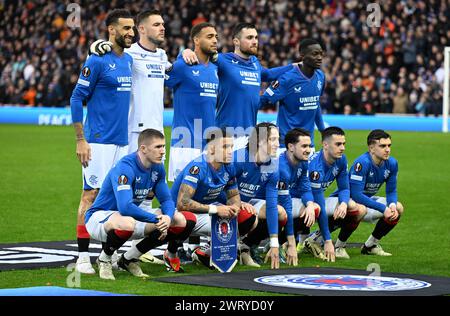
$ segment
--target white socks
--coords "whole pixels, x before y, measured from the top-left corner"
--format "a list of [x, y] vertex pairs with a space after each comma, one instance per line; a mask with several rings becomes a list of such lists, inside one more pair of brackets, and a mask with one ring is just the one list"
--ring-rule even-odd
[[379, 242], [379, 240], [375, 238], [371, 235], [370, 236], [366, 242], [365, 241], [365, 246], [369, 248], [378, 244]]
[[335, 244], [335, 248], [345, 248], [346, 244], [347, 243], [342, 241], [338, 238]]

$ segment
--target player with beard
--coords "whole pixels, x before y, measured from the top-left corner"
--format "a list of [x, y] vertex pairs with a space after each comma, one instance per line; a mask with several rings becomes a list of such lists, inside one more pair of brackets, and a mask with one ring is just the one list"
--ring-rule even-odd
[[[285, 66], [268, 69], [264, 68], [256, 56], [258, 48], [258, 33], [254, 24], [248, 23], [240, 23], [235, 26], [232, 34], [234, 47], [234, 52], [225, 53], [221, 53], [214, 57], [218, 67], [218, 74], [220, 83], [219, 88], [217, 107], [215, 122], [218, 127], [226, 127], [233, 128], [236, 139], [234, 143], [235, 149], [240, 149], [245, 147], [248, 141], [248, 136], [255, 125], [257, 121], [257, 115], [260, 105], [260, 93], [261, 82], [268, 82], [276, 80], [279, 76], [292, 68], [292, 65]], [[183, 51], [183, 56], [191, 52], [187, 49]], [[185, 61], [193, 61], [185, 57]]]
[[179, 57], [166, 77], [166, 85], [172, 88], [174, 92], [174, 97], [173, 101], [174, 113], [173, 117], [168, 180], [173, 181], [189, 162], [201, 155], [203, 149], [206, 144], [204, 134], [206, 129], [214, 126], [215, 110], [219, 80], [217, 74], [217, 66], [210, 62], [210, 57], [217, 53], [217, 46], [218, 36], [214, 26], [210, 23], [204, 22], [194, 26], [191, 31], [191, 38], [195, 46], [195, 53], [199, 61], [197, 65], [189, 66]]
[[[90, 256], [88, 251], [90, 238], [85, 225], [85, 212], [91, 207], [108, 172], [128, 151], [128, 136], [127, 121], [132, 80], [132, 70], [133, 58], [123, 50], [131, 46], [134, 35], [134, 22], [130, 13], [122, 8], [109, 12], [106, 20], [109, 36], [109, 40], [112, 44], [112, 51], [101, 58], [97, 56], [91, 56], [86, 60], [70, 100], [72, 119], [76, 134], [76, 154], [82, 166], [83, 180], [83, 189], [78, 210], [77, 229], [77, 234], [79, 257], [76, 263], [76, 270], [81, 273], [96, 274], [90, 262]], [[87, 116], [83, 127], [83, 103], [87, 103]]]

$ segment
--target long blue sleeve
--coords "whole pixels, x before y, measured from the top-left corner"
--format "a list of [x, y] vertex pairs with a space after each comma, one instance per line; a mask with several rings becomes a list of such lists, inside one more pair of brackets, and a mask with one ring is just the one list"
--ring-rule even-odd
[[293, 224], [292, 205], [292, 199], [290, 193], [289, 195], [289, 190], [279, 190], [278, 193], [278, 200], [280, 205], [285, 209], [287, 216], [287, 222], [285, 227], [287, 236], [293, 236], [294, 234]]
[[318, 108], [317, 106], [315, 118], [315, 123], [319, 131], [323, 131], [325, 128], [322, 113], [320, 105]]
[[350, 197], [349, 181], [348, 180], [347, 172], [341, 172], [337, 179], [337, 185], [339, 193], [338, 194], [340, 203], [344, 202], [347, 204], [349, 203]]
[[357, 203], [365, 205], [366, 207], [374, 209], [379, 211], [382, 213], [384, 213], [386, 207], [384, 204], [377, 202], [366, 195], [364, 193], [364, 183], [358, 183], [352, 182], [350, 185], [351, 198]]
[[314, 201], [320, 206], [321, 210], [321, 211], [319, 215], [318, 222], [321, 233], [325, 241], [330, 240], [331, 240], [331, 234], [329, 230], [328, 219], [328, 217], [326, 213], [325, 202], [324, 194], [322, 189], [313, 190], [312, 192], [314, 197]]
[[155, 190], [155, 194], [160, 204], [163, 214], [167, 215], [172, 219], [175, 212], [175, 204], [173, 200], [168, 186], [165, 180], [166, 177], [165, 172], [163, 168], [161, 168], [160, 176], [159, 180], [156, 185]]
[[396, 161], [392, 168], [392, 171], [386, 181], [386, 197], [388, 207], [391, 203], [397, 204], [396, 203], [398, 202], [397, 191], [397, 183], [398, 165]]
[[266, 185], [266, 215], [268, 230], [270, 235], [278, 234], [278, 210], [277, 206], [278, 198], [278, 192], [277, 188], [278, 178], [278, 173], [273, 173], [270, 177], [269, 181]]
[[289, 64], [291, 65], [276, 67], [268, 69], [263, 67], [261, 67], [261, 81], [264, 82], [268, 82], [276, 80], [277, 78], [286, 72], [292, 69], [292, 64]]
[[93, 92], [97, 83], [99, 75], [102, 69], [101, 58], [94, 56], [90, 56], [86, 61], [80, 74], [79, 78], [70, 98], [71, 114], [73, 123], [83, 123], [83, 102], [89, 99]]
[[[115, 197], [116, 198], [118, 210], [122, 216], [128, 216], [132, 217], [137, 220], [142, 222], [157, 223], [158, 221], [155, 214], [150, 213], [145, 211], [140, 208], [133, 203], [133, 193], [132, 188], [130, 184], [119, 184], [113, 181], [112, 183]], [[128, 183], [133, 183], [135, 180], [135, 175], [133, 170], [129, 167], [124, 167], [119, 169], [115, 168], [111, 171], [113, 174], [112, 179], [117, 179], [120, 177], [124, 176], [128, 179]]]

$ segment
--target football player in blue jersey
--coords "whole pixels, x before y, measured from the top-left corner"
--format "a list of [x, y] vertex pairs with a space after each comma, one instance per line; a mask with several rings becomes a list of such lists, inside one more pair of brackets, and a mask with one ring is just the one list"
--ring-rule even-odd
[[[258, 33], [254, 24], [248, 23], [239, 23], [234, 28], [232, 32], [232, 38], [234, 46], [234, 52], [224, 53], [220, 53], [214, 57], [218, 66], [219, 86], [215, 124], [220, 127], [228, 127], [232, 129], [237, 139], [234, 144], [235, 149], [240, 149], [245, 147], [252, 128], [257, 124], [257, 115], [260, 105], [259, 99], [260, 95], [261, 82], [268, 82], [276, 80], [280, 75], [289, 70], [292, 69], [292, 65], [283, 66], [269, 69], [264, 68], [256, 56], [258, 48]], [[192, 52], [191, 50], [187, 49], [182, 52], [183, 56]]]
[[[262, 240], [270, 237], [270, 249], [266, 256], [266, 261], [271, 259], [271, 268], [278, 269], [280, 261], [279, 254], [279, 244], [278, 239], [280, 230], [287, 223], [287, 217], [286, 212], [282, 206], [278, 205], [278, 193], [277, 186], [279, 175], [276, 154], [279, 147], [279, 136], [278, 129], [275, 124], [263, 122], [257, 125], [250, 136], [248, 144], [246, 148], [236, 151], [235, 156], [234, 163], [236, 171], [236, 176], [241, 200], [250, 204], [254, 207], [258, 215], [258, 223], [255, 229], [250, 232], [246, 237], [242, 239], [240, 257], [243, 264], [252, 266], [259, 267], [258, 263], [254, 262], [250, 254], [250, 249], [259, 245]], [[297, 255], [295, 249], [295, 241], [292, 237], [287, 254], [287, 263], [297, 265]]]
[[[328, 127], [322, 133], [322, 149], [314, 154], [310, 159], [309, 166], [309, 174], [313, 196], [316, 203], [320, 206], [321, 210], [327, 210], [320, 212], [318, 221], [321, 233], [317, 233], [305, 240], [305, 249], [309, 251], [314, 255], [325, 260], [335, 262], [335, 257], [342, 258], [349, 258], [345, 248], [347, 240], [353, 231], [357, 228], [359, 223], [366, 214], [366, 208], [350, 199], [349, 182], [347, 168], [347, 159], [344, 153], [346, 140], [344, 131], [338, 127]], [[336, 196], [325, 199], [324, 192], [334, 181], [335, 179], [337, 183], [337, 191], [332, 195]], [[336, 253], [331, 237], [331, 232], [340, 227], [341, 229], [336, 244]], [[317, 241], [322, 237], [324, 241], [324, 254], [321, 248]]]
[[[109, 41], [113, 43], [112, 51], [102, 58], [92, 55], [86, 60], [70, 100], [72, 119], [76, 135], [76, 154], [82, 166], [83, 180], [83, 189], [78, 210], [77, 227], [77, 235], [79, 255], [76, 265], [76, 270], [81, 273], [94, 274], [88, 251], [89, 245], [89, 235], [84, 224], [85, 211], [90, 208], [95, 199], [108, 171], [122, 157], [128, 153], [128, 130], [127, 125], [132, 77], [132, 57], [123, 51], [132, 45], [134, 21], [128, 10], [118, 9], [109, 13], [106, 20], [109, 36]], [[83, 126], [83, 103], [87, 103], [87, 116]]]
[[[114, 280], [115, 278], [112, 272], [112, 254], [118, 249], [129, 239], [142, 239], [119, 258], [118, 266], [123, 269], [138, 277], [149, 277], [141, 269], [138, 262], [138, 258], [151, 249], [166, 242], [186, 239], [190, 234], [196, 223], [196, 218], [194, 214], [187, 212], [175, 212], [175, 206], [165, 179], [165, 170], [162, 161], [165, 151], [165, 142], [163, 133], [153, 129], [146, 129], [139, 134], [138, 141], [138, 151], [124, 157], [108, 173], [98, 196], [93, 204], [86, 213], [85, 220], [87, 231], [93, 238], [102, 242], [102, 252], [98, 258], [99, 272], [100, 278]], [[138, 207], [152, 190], [161, 205], [160, 209], [145, 210]], [[179, 269], [179, 261], [165, 259], [169, 271]], [[166, 257], [175, 255], [176, 251], [169, 246], [164, 255]]]
[[283, 147], [284, 138], [287, 132], [293, 128], [297, 127], [304, 128], [310, 132], [313, 149], [311, 153], [314, 153], [314, 126], [316, 125], [319, 131], [323, 131], [325, 127], [321, 113], [320, 98], [324, 92], [326, 79], [322, 70], [320, 70], [324, 53], [319, 42], [313, 39], [306, 38], [300, 42], [300, 54], [301, 62], [283, 74], [273, 83], [267, 89], [261, 98], [261, 106], [270, 103], [274, 104], [279, 101], [279, 107], [277, 119], [277, 124], [280, 130], [280, 141]]
[[[188, 211], [197, 215], [197, 223], [193, 231], [192, 235], [211, 236], [211, 214], [216, 214], [221, 217], [229, 218], [237, 216], [239, 235], [245, 235], [256, 226], [256, 217], [255, 210], [250, 205], [242, 205], [236, 181], [236, 171], [232, 162], [233, 142], [232, 134], [228, 134], [226, 128], [211, 130], [207, 136], [206, 154], [201, 155], [200, 159], [195, 159], [186, 166], [176, 179], [171, 190], [172, 196], [179, 211]], [[210, 256], [210, 249], [197, 248], [193, 254], [193, 259], [209, 266]], [[222, 191], [226, 193], [226, 204], [220, 203]], [[174, 242], [168, 246], [175, 247]]]
[[205, 145], [205, 131], [214, 125], [215, 111], [219, 81], [216, 64], [210, 62], [210, 57], [217, 52], [217, 44], [218, 36], [214, 26], [210, 23], [204, 22], [194, 26], [191, 31], [191, 37], [195, 47], [194, 51], [199, 61], [198, 65], [188, 66], [181, 57], [174, 63], [172, 69], [166, 72], [165, 85], [173, 89], [174, 93], [173, 105], [174, 109], [170, 155], [168, 180], [172, 182], [185, 166], [195, 158], [200, 156]]
[[288, 241], [288, 244], [292, 242], [289, 238], [294, 239], [295, 235], [299, 234], [299, 242], [297, 246], [298, 252], [301, 251], [303, 242], [309, 236], [309, 229], [315, 222], [319, 215], [320, 207], [314, 200], [308, 175], [308, 158], [311, 152], [311, 140], [309, 131], [301, 128], [294, 128], [286, 133], [285, 138], [286, 151], [280, 154], [279, 159], [279, 178], [278, 189], [279, 203], [284, 206], [288, 215], [288, 221], [283, 232], [280, 237], [280, 245]]
[[[392, 143], [390, 135], [383, 130], [377, 129], [370, 132], [367, 138], [368, 151], [356, 159], [350, 169], [350, 188], [351, 198], [357, 202], [366, 206], [368, 210], [364, 220], [373, 222], [377, 221], [376, 225], [371, 235], [362, 247], [361, 253], [369, 255], [391, 256], [391, 254], [383, 250], [379, 243], [380, 239], [385, 236], [397, 225], [404, 210], [403, 205], [398, 201], [397, 190], [397, 185], [398, 163], [396, 159], [390, 156]], [[380, 197], [376, 195], [381, 187], [385, 182], [386, 197]]]

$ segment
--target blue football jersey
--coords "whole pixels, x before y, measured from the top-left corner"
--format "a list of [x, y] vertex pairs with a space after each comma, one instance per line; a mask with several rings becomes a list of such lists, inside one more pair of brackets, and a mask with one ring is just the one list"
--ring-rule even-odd
[[219, 94], [217, 106], [216, 125], [220, 127], [224, 127], [243, 128], [242, 133], [250, 133], [245, 129], [255, 126], [257, 121], [257, 113], [259, 109], [259, 103], [261, 82], [274, 81], [283, 73], [292, 68], [292, 65], [285, 66], [268, 69], [262, 67], [259, 61], [255, 56], [251, 56], [248, 60], [244, 59], [237, 55], [230, 52], [231, 53], [219, 54], [217, 62], [220, 82], [219, 89]]
[[387, 205], [393, 203], [397, 203], [397, 184], [398, 164], [397, 160], [391, 157], [387, 160], [382, 162], [379, 166], [374, 163], [370, 155], [370, 153], [366, 152], [355, 160], [349, 171], [350, 183], [350, 188], [351, 198], [356, 202], [384, 213], [386, 206], [369, 198], [376, 194], [382, 185], [386, 182], [386, 195]]
[[[179, 57], [177, 61], [173, 64], [172, 70], [166, 73], [165, 85], [173, 89], [174, 95], [173, 103], [174, 113], [172, 127], [172, 133], [171, 146], [203, 149], [206, 144], [206, 139], [203, 135], [205, 130], [215, 124], [215, 112], [219, 82], [216, 64], [212, 63], [189, 66]], [[195, 124], [201, 124], [195, 127], [194, 120], [200, 120]], [[179, 133], [174, 132], [178, 127]], [[188, 131], [190, 135], [184, 135]], [[188, 129], [179, 129], [180, 127]]]
[[241, 200], [248, 203], [251, 199], [261, 199], [266, 201], [266, 215], [269, 235], [278, 234], [278, 220], [277, 199], [278, 193], [277, 189], [278, 177], [278, 161], [275, 159], [263, 164], [258, 164], [254, 161], [254, 157], [250, 157], [248, 149], [246, 148], [234, 152], [234, 162], [236, 173], [236, 178]]
[[86, 214], [85, 219], [86, 224], [94, 212], [102, 210], [118, 210], [122, 216], [130, 216], [137, 220], [142, 222], [157, 223], [156, 216], [138, 207], [142, 201], [146, 198], [149, 192], [153, 191], [161, 206], [162, 212], [172, 218], [175, 211], [175, 206], [165, 179], [165, 170], [163, 164], [152, 164], [148, 169], [143, 166], [138, 156], [137, 151], [124, 157], [109, 171], [95, 200], [93, 204]]
[[90, 143], [113, 144], [124, 146], [128, 144], [128, 118], [132, 79], [132, 67], [133, 59], [129, 54], [125, 53], [119, 56], [113, 52], [110, 52], [101, 57], [94, 55], [89, 56], [84, 65], [70, 100], [72, 117], [73, 123], [82, 122], [83, 118], [83, 102], [87, 102], [87, 116], [84, 125], [84, 132], [86, 140]]
[[288, 131], [296, 127], [304, 128], [310, 132], [312, 144], [314, 147], [314, 126], [317, 125], [320, 132], [325, 128], [321, 112], [320, 102], [320, 98], [323, 93], [325, 85], [325, 74], [320, 70], [315, 70], [314, 75], [310, 78], [306, 77], [296, 64], [292, 69], [286, 72], [279, 77], [277, 81], [267, 88], [261, 99], [261, 104], [271, 103], [274, 104], [279, 101], [279, 107], [277, 119], [277, 123], [280, 131], [280, 144], [284, 148], [284, 137]]
[[207, 204], [211, 204], [217, 202], [221, 202], [220, 196], [222, 192], [234, 189], [237, 189], [234, 164], [224, 164], [216, 171], [213, 166], [206, 161], [206, 156], [202, 154], [202, 156], [189, 163], [176, 178], [171, 190], [173, 200], [176, 203], [181, 184], [185, 184], [190, 186], [195, 189], [195, 193], [192, 199], [198, 203]]
[[284, 207], [288, 216], [288, 221], [286, 225], [286, 230], [288, 237], [294, 234], [293, 228], [292, 205], [292, 198], [301, 198], [304, 205], [313, 201], [313, 197], [308, 176], [308, 161], [302, 161], [296, 165], [291, 164], [285, 151], [279, 156], [279, 177], [278, 190], [280, 205]]
[[322, 150], [318, 151], [310, 159], [308, 168], [312, 191], [314, 197], [314, 201], [320, 206], [321, 210], [318, 221], [321, 232], [325, 240], [331, 240], [331, 235], [328, 226], [328, 219], [326, 213], [324, 192], [333, 182], [336, 178], [338, 188], [337, 193], [340, 203], [343, 202], [348, 203], [350, 198], [349, 182], [347, 168], [347, 159], [345, 155], [338, 159], [330, 166], [326, 161]]

